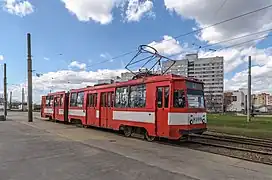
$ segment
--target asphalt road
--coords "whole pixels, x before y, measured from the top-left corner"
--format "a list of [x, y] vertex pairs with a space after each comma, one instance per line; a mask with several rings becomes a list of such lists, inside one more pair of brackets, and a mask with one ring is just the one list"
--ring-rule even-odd
[[[27, 123], [27, 113], [9, 112], [9, 120], [4, 122], [0, 122], [0, 180], [84, 180], [97, 179], [101, 180], [105, 179], [118, 180], [150, 179], [161, 180], [176, 179], [180, 180], [195, 179], [207, 180], [212, 179], [216, 180], [231, 179], [247, 180], [252, 179], [265, 180], [272, 179], [272, 167], [265, 165], [198, 151], [191, 150], [185, 147], [176, 147], [165, 145], [158, 143], [149, 143], [144, 141], [131, 138], [125, 138], [115, 133], [93, 129], [78, 128], [74, 126], [50, 122], [34, 119], [33, 123]], [[34, 113], [34, 116], [38, 117], [40, 113]]]
[[110, 180], [108, 179], [115, 180], [154, 179], [158, 180], [175, 179], [179, 180], [182, 179], [186, 180], [193, 179], [184, 175], [174, 173], [155, 167], [146, 164], [114, 153], [97, 148], [84, 145], [84, 144], [61, 137], [57, 137], [44, 131], [13, 121], [9, 120], [5, 122], [0, 122], [0, 165], [0, 179], [3, 180], [73, 180]]

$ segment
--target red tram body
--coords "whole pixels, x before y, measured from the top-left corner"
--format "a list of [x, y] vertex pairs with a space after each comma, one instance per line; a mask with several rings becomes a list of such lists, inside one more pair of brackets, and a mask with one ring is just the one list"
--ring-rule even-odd
[[58, 120], [59, 121], [67, 121], [68, 119], [68, 100], [69, 94], [64, 91], [60, 92], [51, 93], [46, 96], [42, 96], [41, 107], [41, 117]]
[[[204, 98], [203, 83], [197, 80], [175, 75], [162, 75], [160, 76], [153, 76], [129, 81], [110, 84], [93, 86], [80, 89], [73, 89], [68, 93], [62, 92], [52, 93], [42, 97], [42, 117], [47, 117], [62, 121], [75, 122], [79, 122], [86, 126], [93, 126], [118, 130], [123, 130], [126, 136], [130, 136], [134, 133], [144, 133], [146, 139], [151, 141], [156, 137], [162, 137], [170, 139], [178, 139], [185, 135], [192, 133], [203, 133], [206, 129], [207, 119]], [[58, 104], [62, 98], [63, 102]], [[52, 98], [54, 103], [50, 102]]]

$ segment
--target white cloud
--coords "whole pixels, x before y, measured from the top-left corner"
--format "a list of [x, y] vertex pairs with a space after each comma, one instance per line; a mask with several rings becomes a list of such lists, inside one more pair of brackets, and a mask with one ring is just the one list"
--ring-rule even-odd
[[[198, 27], [202, 28], [221, 21], [258, 9], [266, 6], [272, 3], [272, 0], [252, 1], [245, 0], [233, 1], [227, 1], [220, 11], [215, 15], [218, 8], [222, 5], [222, 1], [213, 1], [211, 4], [210, 0], [184, 0], [180, 1], [174, 0], [163, 0], [166, 7], [170, 12], [174, 12], [179, 15], [186, 19], [190, 19], [195, 20]], [[272, 21], [271, 23], [272, 12], [271, 8], [269, 8], [258, 12], [244, 17], [203, 30], [199, 35], [199, 39], [212, 43], [238, 36], [244, 35], [266, 29], [272, 28]]]
[[144, 16], [153, 17], [156, 15], [153, 11], [152, 13], [153, 3], [151, 0], [61, 0], [65, 5], [66, 9], [67, 9], [78, 18], [78, 20], [83, 22], [90, 21], [94, 21], [104, 25], [104, 24], [108, 24], [114, 19], [112, 11], [116, 8], [121, 11], [121, 15], [124, 17], [125, 21], [131, 22], [132, 21], [140, 21]]
[[2, 55], [0, 55], [0, 61], [3, 61], [4, 60], [4, 56]]
[[128, 22], [133, 21], [140, 21], [141, 19], [144, 15], [151, 16], [155, 16], [154, 12], [152, 12], [153, 4], [154, 3], [150, 0], [129, 0], [127, 9], [125, 13], [126, 15], [126, 19]]
[[49, 61], [50, 59], [51, 58], [45, 57], [44, 56], [44, 60]]
[[179, 41], [178, 41], [172, 37], [167, 35], [165, 35], [164, 37], [163, 35], [163, 40], [159, 42], [156, 42], [154, 41], [148, 44], [149, 46], [153, 47], [161, 54], [168, 55], [172, 55], [180, 53], [188, 49], [187, 44], [181, 45], [180, 45]]
[[69, 64], [69, 68], [74, 68], [72, 67], [77, 68], [81, 70], [85, 70], [86, 68], [86, 64], [85, 63], [81, 63], [77, 61], [73, 61]]
[[3, 0], [5, 1], [4, 5], [4, 9], [8, 11], [7, 12], [11, 13], [12, 14], [16, 14], [14, 15], [20, 16], [22, 17], [30, 14], [34, 12], [34, 7], [29, 1], [25, 0]]
[[[268, 64], [261, 66], [257, 65], [252, 67], [252, 90], [254, 93], [259, 92], [268, 92], [272, 93], [272, 62], [271, 60]], [[236, 90], [240, 88], [247, 88], [247, 84], [248, 72], [247, 70], [242, 70], [244, 71], [239, 72], [234, 75], [234, 77], [229, 80], [226, 80], [225, 84], [226, 88], [226, 90]]]
[[101, 24], [107, 24], [111, 22], [113, 18], [112, 13], [113, 8], [118, 4], [119, 4], [121, 0], [61, 0], [65, 5], [65, 6], [71, 13], [75, 14], [80, 21], [88, 21], [92, 20]]
[[248, 61], [248, 56], [252, 56], [252, 60], [253, 64], [257, 65], [262, 66], [266, 65], [269, 61], [272, 61], [272, 48], [262, 49], [258, 49], [254, 47], [248, 47], [246, 48], [235, 48], [223, 49], [218, 51], [212, 52], [208, 52], [200, 51], [199, 53], [199, 57], [206, 57], [223, 56], [224, 58], [224, 69], [225, 73], [228, 73], [234, 70], [240, 65]]
[[[43, 95], [49, 92], [50, 90], [54, 92], [59, 91], [63, 91], [63, 90], [67, 91], [71, 89], [80, 88], [93, 85], [97, 83], [98, 80], [107, 79], [114, 78], [112, 77], [120, 76], [122, 72], [126, 71], [122, 69], [118, 70], [114, 70], [104, 69], [103, 70], [93, 71], [80, 71], [78, 72], [70, 70], [63, 70], [61, 71], [44, 73], [43, 75], [39, 77], [33, 76], [33, 101], [37, 103], [40, 103], [40, 99], [41, 95]], [[21, 101], [21, 91], [22, 87], [25, 87], [26, 92], [25, 92], [27, 95], [27, 89], [26, 82], [18, 86], [11, 86], [9, 87], [9, 91], [13, 91], [13, 99], [15, 99]]]

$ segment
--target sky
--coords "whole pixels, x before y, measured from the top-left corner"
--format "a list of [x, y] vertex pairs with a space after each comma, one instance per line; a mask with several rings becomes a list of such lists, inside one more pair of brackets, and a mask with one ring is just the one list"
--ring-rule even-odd
[[[253, 92], [272, 92], [272, 35], [271, 31], [272, 27], [272, 7], [223, 23], [214, 26], [210, 25], [271, 5], [272, 0], [264, 0], [260, 1], [252, 0], [184, 0], [180, 1], [174, 0], [50, 0], [43, 1], [33, 0], [0, 0], [0, 63], [2, 68], [3, 63], [7, 63], [8, 91], [12, 91], [14, 100], [21, 100], [21, 87], [27, 88], [27, 63], [26, 34], [31, 32], [32, 42], [33, 72], [33, 102], [40, 102], [40, 96], [51, 91], [67, 90], [92, 85], [100, 79], [107, 79], [126, 71], [125, 66], [137, 52], [138, 46], [144, 44], [154, 47], [160, 54], [179, 61], [188, 53], [198, 53], [200, 57], [224, 56], [224, 68], [225, 90], [235, 90], [247, 86], [247, 62], [248, 56], [252, 56], [252, 84]], [[193, 33], [187, 33], [202, 28], [204, 29]], [[3, 91], [3, 83], [0, 83], [0, 91]], [[122, 56], [118, 56], [128, 52], [132, 53]]]

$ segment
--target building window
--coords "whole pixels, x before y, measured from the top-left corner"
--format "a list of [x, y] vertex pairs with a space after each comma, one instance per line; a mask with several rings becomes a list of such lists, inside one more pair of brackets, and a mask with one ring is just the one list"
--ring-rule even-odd
[[121, 108], [124, 107], [128, 107], [128, 99], [129, 95], [128, 91], [128, 87], [120, 87], [116, 89], [115, 102], [115, 107]]
[[232, 96], [233, 101], [237, 101], [237, 96]]
[[134, 108], [141, 107], [145, 107], [146, 105], [146, 85], [142, 84], [144, 85], [141, 85], [131, 86], [130, 89], [129, 107]]

